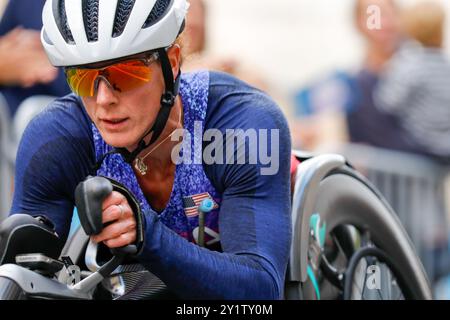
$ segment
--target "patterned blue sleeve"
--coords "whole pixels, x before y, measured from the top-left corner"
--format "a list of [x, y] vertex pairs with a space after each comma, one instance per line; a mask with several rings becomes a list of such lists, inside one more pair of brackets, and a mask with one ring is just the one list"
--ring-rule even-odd
[[20, 144], [16, 160], [15, 189], [13, 202], [10, 214], [23, 213], [34, 215], [44, 215], [54, 223], [56, 230], [62, 239], [66, 238], [68, 234], [74, 206], [74, 191], [79, 182], [87, 176], [94, 162], [94, 154], [92, 136], [90, 129], [90, 121], [83, 110], [75, 101], [75, 97], [71, 95], [57, 100], [39, 115], [33, 119], [25, 131]]
[[[223, 74], [211, 73], [206, 129], [214, 128], [224, 132], [228, 129], [241, 129], [245, 131], [249, 129], [278, 130], [279, 143], [274, 143], [272, 150], [269, 143], [268, 154], [279, 155], [273, 174], [263, 175], [261, 170], [266, 166], [259, 164], [249, 164], [249, 158], [253, 152], [259, 153], [259, 149], [246, 153], [246, 164], [237, 164], [205, 165], [205, 171], [214, 185], [223, 195], [220, 213], [219, 224], [223, 252], [216, 252], [201, 248], [183, 239], [163, 225], [156, 215], [146, 215], [145, 245], [139, 259], [143, 263], [182, 298], [217, 299], [282, 299], [283, 293], [284, 281], [289, 252], [291, 232], [290, 219], [290, 183], [289, 170], [291, 146], [290, 135], [286, 121], [279, 108], [267, 95]], [[246, 146], [237, 144], [233, 152], [236, 156], [239, 149]]]

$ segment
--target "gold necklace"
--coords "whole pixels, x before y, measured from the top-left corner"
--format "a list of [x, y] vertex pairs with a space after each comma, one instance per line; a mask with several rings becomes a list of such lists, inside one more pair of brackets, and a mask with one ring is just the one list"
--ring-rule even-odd
[[144, 161], [147, 156], [148, 156], [166, 141], [171, 137], [172, 137], [175, 132], [178, 128], [181, 122], [181, 117], [182, 113], [180, 110], [180, 114], [178, 123], [176, 127], [172, 132], [172, 133], [154, 147], [146, 154], [142, 157], [138, 156], [135, 160], [134, 166], [137, 171], [142, 175], [146, 175], [148, 168]]

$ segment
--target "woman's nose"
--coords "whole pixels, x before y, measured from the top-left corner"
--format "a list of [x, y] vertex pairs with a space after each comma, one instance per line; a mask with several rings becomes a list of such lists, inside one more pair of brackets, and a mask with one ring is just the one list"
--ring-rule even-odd
[[114, 92], [114, 89], [110, 87], [110, 86], [106, 81], [106, 80], [101, 77], [98, 80], [97, 92], [96, 97], [96, 101], [97, 105], [107, 106], [118, 103], [117, 102], [117, 98]]

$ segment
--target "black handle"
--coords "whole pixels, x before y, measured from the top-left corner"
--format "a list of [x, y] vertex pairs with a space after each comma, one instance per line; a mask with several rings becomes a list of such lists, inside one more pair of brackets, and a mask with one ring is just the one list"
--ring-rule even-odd
[[[113, 184], [107, 179], [103, 177], [94, 177], [90, 176], [85, 179], [87, 180], [80, 182], [75, 191], [75, 200], [81, 225], [88, 236], [100, 234], [104, 226], [102, 222], [102, 207], [104, 200], [113, 192]], [[127, 255], [132, 255], [137, 252], [137, 248], [134, 244], [119, 248], [111, 249], [112, 255], [122, 258]], [[109, 269], [117, 263], [108, 263], [109, 267], [106, 267], [106, 272], [110, 271]]]
[[134, 245], [130, 245], [122, 247], [110, 249], [111, 253], [113, 254], [113, 258], [101, 267], [98, 271], [104, 278], [108, 277], [119, 265], [121, 265], [127, 255], [134, 255], [137, 251], [137, 247]]
[[113, 192], [113, 186], [110, 181], [102, 177], [93, 177], [89, 176], [85, 181], [79, 183], [75, 191], [75, 200], [81, 225], [88, 236], [99, 234], [103, 229], [102, 216], [102, 209], [103, 201]]

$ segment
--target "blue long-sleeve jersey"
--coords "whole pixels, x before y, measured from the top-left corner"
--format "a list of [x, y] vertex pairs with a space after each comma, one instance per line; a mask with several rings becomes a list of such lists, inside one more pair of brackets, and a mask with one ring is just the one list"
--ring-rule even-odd
[[[145, 232], [143, 249], [138, 258], [152, 272], [164, 281], [173, 292], [182, 298], [221, 299], [282, 299], [291, 234], [290, 217], [290, 183], [289, 172], [291, 144], [287, 124], [280, 110], [267, 95], [225, 74], [204, 72], [183, 76], [180, 90], [185, 116], [184, 127], [192, 132], [195, 122], [203, 125], [202, 130], [216, 129], [223, 133], [230, 129], [247, 131], [254, 130], [263, 134], [269, 132], [269, 145], [265, 153], [272, 156], [274, 170], [263, 173], [268, 164], [261, 161], [251, 162], [252, 152], [264, 154], [259, 143], [256, 149], [249, 148], [244, 139], [234, 145], [232, 153], [236, 160], [221, 163], [177, 164], [173, 190], [167, 209], [158, 213], [149, 205], [132, 175], [131, 167], [125, 165], [118, 154], [107, 159], [98, 173], [123, 181], [140, 200], [144, 215]], [[101, 154], [109, 149], [101, 138], [86, 113], [80, 99], [73, 94], [57, 100], [31, 122], [24, 134], [18, 151], [15, 184], [15, 193], [11, 213], [43, 214], [53, 221], [60, 236], [67, 237], [74, 205], [74, 191], [79, 182], [84, 180]], [[202, 248], [196, 245], [195, 231], [199, 221], [195, 213], [196, 198], [209, 197], [217, 204], [206, 222], [211, 248]], [[201, 147], [204, 152], [212, 144], [202, 141]], [[242, 149], [257, 150], [242, 153]], [[270, 138], [272, 130], [278, 133]], [[238, 157], [245, 161], [236, 163]], [[219, 248], [215, 242], [220, 239]], [[224, 138], [223, 147], [228, 143]], [[259, 139], [264, 144], [266, 139]]]

